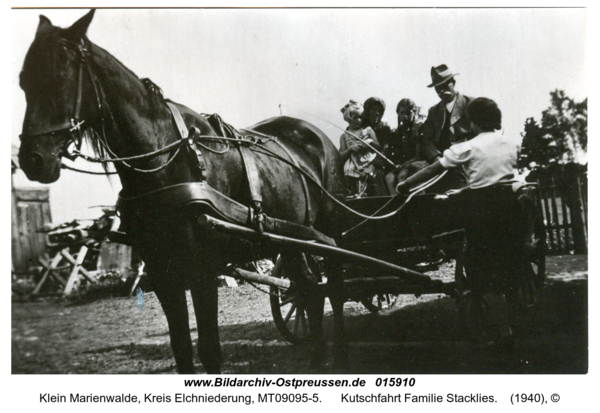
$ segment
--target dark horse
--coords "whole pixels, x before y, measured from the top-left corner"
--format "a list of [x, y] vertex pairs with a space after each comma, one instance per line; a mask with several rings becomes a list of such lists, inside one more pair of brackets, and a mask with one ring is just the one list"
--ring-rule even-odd
[[[324, 134], [312, 125], [298, 119], [278, 117], [257, 124], [247, 133], [260, 132], [261, 145], [249, 145], [252, 160], [245, 159], [235, 143], [219, 138], [214, 122], [182, 105], [165, 100], [157, 86], [146, 79], [140, 79], [106, 51], [89, 41], [85, 33], [94, 15], [94, 9], [67, 29], [55, 27], [46, 17], [41, 16], [35, 39], [29, 49], [20, 77], [20, 84], [26, 95], [27, 104], [19, 155], [20, 164], [29, 179], [45, 183], [55, 182], [60, 176], [62, 157], [72, 155], [69, 149], [83, 137], [88, 139], [98, 158], [113, 160], [123, 188], [119, 199], [125, 203], [121, 213], [134, 247], [140, 253], [168, 321], [172, 349], [179, 373], [195, 372], [185, 290], [190, 289], [197, 323], [199, 357], [208, 373], [220, 372], [221, 358], [217, 319], [218, 307], [217, 275], [225, 272], [227, 264], [252, 260], [264, 254], [277, 254], [272, 249], [206, 228], [198, 224], [198, 213], [188, 183], [203, 182], [218, 194], [245, 206], [253, 205], [256, 213], [309, 227], [335, 238], [337, 215], [334, 202], [324, 194], [319, 185], [332, 194], [344, 194], [338, 151]], [[311, 342], [311, 363], [319, 365], [325, 348], [322, 332], [323, 296], [316, 293], [316, 284], [308, 271], [301, 271], [302, 255], [288, 249], [283, 255], [288, 274], [295, 275], [300, 291], [307, 301]], [[338, 266], [329, 262], [328, 292], [335, 314], [334, 365], [344, 366], [347, 358], [341, 316], [343, 303]], [[182, 139], [180, 130], [193, 128], [200, 141], [198, 145], [176, 145]], [[169, 107], [173, 104], [186, 124], [182, 129]], [[191, 155], [196, 150], [201, 152], [202, 161], [194, 160]], [[252, 182], [255, 174], [260, 185]]]

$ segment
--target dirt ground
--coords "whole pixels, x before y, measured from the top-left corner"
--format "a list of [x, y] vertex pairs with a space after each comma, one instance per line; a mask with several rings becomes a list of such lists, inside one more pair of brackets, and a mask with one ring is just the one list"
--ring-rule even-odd
[[[538, 305], [518, 323], [515, 349], [511, 351], [502, 350], [489, 343], [473, 343], [462, 335], [459, 328], [457, 307], [452, 299], [441, 295], [400, 296], [394, 305], [376, 315], [370, 313], [357, 303], [346, 303], [346, 326], [350, 347], [351, 373], [404, 374], [459, 373], [491, 373], [582, 374], [588, 371], [588, 321], [587, 256], [548, 257], [547, 264], [548, 282], [539, 295]], [[138, 308], [135, 297], [102, 299], [91, 302], [71, 302], [49, 298], [32, 301], [12, 300], [12, 374], [19, 374], [157, 374], [174, 374], [175, 366], [170, 347], [167, 324], [158, 301], [153, 293], [146, 293], [142, 312]], [[229, 374], [259, 373], [266, 374], [307, 373], [308, 353], [306, 346], [289, 344], [282, 340], [274, 325], [267, 295], [246, 284], [236, 288], [220, 287], [219, 323], [224, 360], [223, 372]], [[325, 317], [325, 333], [331, 350], [332, 315], [329, 311]], [[196, 340], [195, 322], [192, 316], [193, 339]], [[204, 370], [196, 358], [199, 373]]]

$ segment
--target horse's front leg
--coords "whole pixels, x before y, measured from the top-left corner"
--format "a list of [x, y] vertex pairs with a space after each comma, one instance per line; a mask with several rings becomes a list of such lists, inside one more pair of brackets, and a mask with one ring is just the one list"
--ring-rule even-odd
[[215, 272], [205, 272], [205, 276], [198, 277], [191, 282], [191, 291], [197, 324], [198, 336], [198, 349], [199, 357], [207, 373], [212, 374], [216, 374], [220, 373], [222, 359], [218, 327], [218, 285]]
[[191, 374], [195, 373], [193, 362], [193, 350], [189, 325], [189, 318], [185, 289], [181, 280], [171, 277], [167, 277], [166, 271], [157, 276], [153, 270], [151, 265], [147, 265], [148, 274], [152, 277], [152, 283], [155, 292], [160, 302], [167, 319], [171, 344], [175, 359], [178, 373], [183, 374]]
[[345, 332], [343, 308], [346, 298], [344, 287], [344, 281], [341, 263], [336, 259], [329, 258], [325, 260], [326, 268], [326, 272], [328, 277], [327, 284], [327, 293], [332, 307], [334, 318], [334, 332], [333, 355], [333, 368], [335, 372], [347, 372], [349, 368], [348, 351], [348, 345]]

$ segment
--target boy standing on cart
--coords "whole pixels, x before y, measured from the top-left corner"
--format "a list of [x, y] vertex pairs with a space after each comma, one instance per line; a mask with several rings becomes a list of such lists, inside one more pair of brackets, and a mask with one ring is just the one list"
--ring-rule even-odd
[[501, 112], [495, 102], [486, 98], [478, 98], [469, 103], [466, 112], [472, 123], [476, 136], [470, 140], [450, 146], [433, 164], [397, 185], [398, 193], [408, 193], [411, 187], [446, 170], [461, 170], [467, 178], [467, 187], [454, 196], [461, 212], [461, 220], [465, 229], [468, 246], [465, 261], [468, 287], [476, 296], [481, 298], [480, 302], [488, 311], [495, 324], [501, 343], [509, 344], [512, 340], [512, 333], [508, 318], [507, 295], [513, 294], [527, 274], [523, 248], [524, 227], [518, 218], [519, 206], [512, 187], [515, 182], [515, 171], [520, 142], [501, 133]]

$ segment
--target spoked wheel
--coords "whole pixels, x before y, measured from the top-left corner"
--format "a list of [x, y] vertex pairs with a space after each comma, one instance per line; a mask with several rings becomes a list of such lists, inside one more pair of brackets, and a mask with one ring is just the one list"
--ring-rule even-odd
[[[270, 300], [271, 310], [276, 327], [285, 340], [293, 344], [302, 344], [308, 342], [308, 319], [305, 298], [297, 291], [288, 291], [271, 285], [270, 290], [271, 295]], [[282, 256], [278, 257], [272, 272], [271, 276], [278, 278], [290, 278], [283, 269]], [[317, 263], [312, 256], [303, 254], [307, 258], [307, 262], [311, 271], [320, 279]]]
[[467, 247], [466, 240], [463, 240], [459, 248], [455, 262], [455, 284], [456, 288], [459, 293], [463, 293], [467, 288], [467, 281], [465, 269], [465, 265], [466, 253]]
[[395, 303], [397, 296], [392, 294], [378, 294], [370, 297], [371, 298], [365, 299], [360, 301], [365, 308], [372, 313], [377, 314], [382, 310], [387, 308], [391, 308]]
[[524, 271], [525, 271], [522, 283], [518, 290], [518, 302], [524, 307], [533, 307], [537, 300], [537, 291], [543, 287], [546, 277], [546, 233], [544, 225], [542, 221], [542, 215], [539, 205], [539, 195], [536, 187], [527, 187], [518, 195], [518, 202], [525, 229], [523, 243]]
[[545, 282], [546, 276], [546, 233], [543, 224], [538, 220], [535, 224], [533, 233], [528, 237], [529, 241], [526, 245], [526, 256], [532, 271], [533, 282], [536, 288], [540, 289]]
[[524, 254], [526, 275], [517, 293], [518, 302], [524, 309], [533, 307], [537, 301], [537, 292], [543, 287], [546, 277], [546, 237], [545, 230], [542, 223], [537, 219], [529, 233], [526, 237], [526, 241], [524, 247]]

